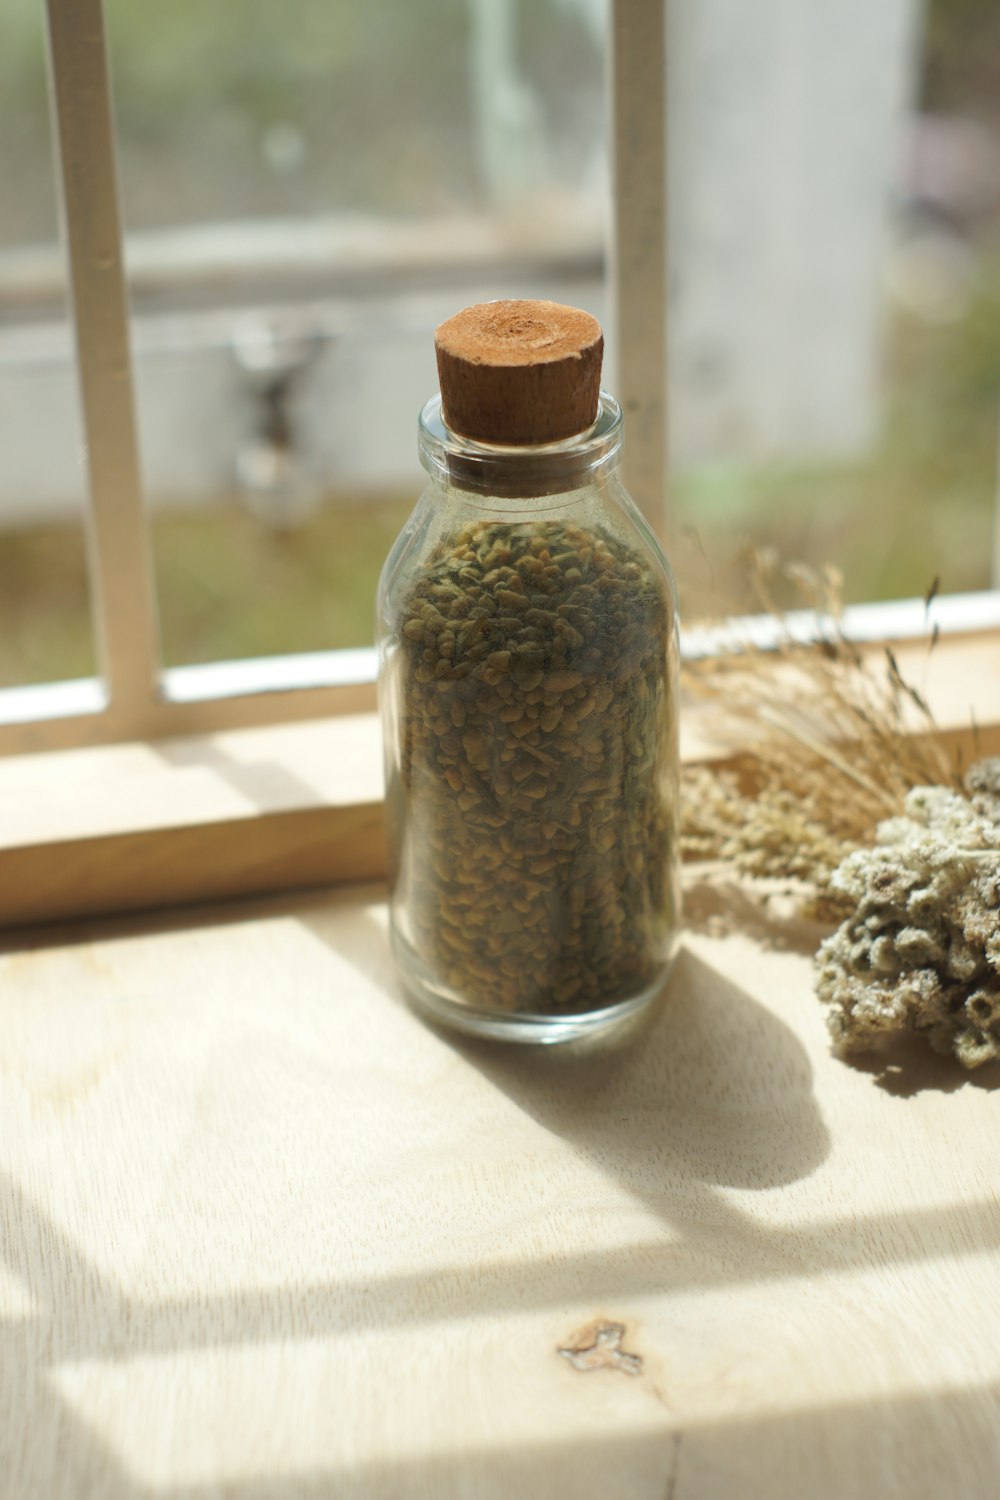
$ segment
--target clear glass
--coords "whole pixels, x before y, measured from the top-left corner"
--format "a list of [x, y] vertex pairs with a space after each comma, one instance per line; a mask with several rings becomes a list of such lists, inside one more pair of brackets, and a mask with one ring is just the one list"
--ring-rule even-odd
[[378, 593], [379, 684], [384, 733], [393, 948], [407, 991], [426, 1015], [469, 1032], [505, 1039], [553, 1042], [591, 1033], [641, 1009], [658, 994], [674, 954], [679, 918], [677, 831], [677, 626], [674, 584], [665, 556], [617, 477], [623, 420], [615, 400], [602, 393], [598, 419], [589, 431], [564, 443], [505, 449], [460, 438], [444, 427], [437, 398], [421, 413], [420, 451], [431, 480], [385, 563]]

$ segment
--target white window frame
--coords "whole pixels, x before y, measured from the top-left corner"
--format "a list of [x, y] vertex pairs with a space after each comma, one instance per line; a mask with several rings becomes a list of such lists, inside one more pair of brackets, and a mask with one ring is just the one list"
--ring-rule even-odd
[[[374, 701], [374, 650], [331, 651], [164, 669], [160, 657], [150, 543], [143, 499], [131, 362], [128, 305], [109, 66], [102, 0], [47, 0], [51, 91], [87, 461], [87, 537], [100, 678], [0, 690], [0, 753], [62, 749], [88, 744], [159, 738], [312, 718], [370, 708]], [[618, 390], [628, 423], [628, 486], [653, 527], [662, 532], [665, 517], [667, 365], [666, 122], [666, 5], [663, 0], [613, 0], [611, 62], [614, 205], [610, 268], [619, 355]], [[868, 639], [898, 639], [920, 634], [928, 623], [922, 600], [852, 610], [847, 628]], [[935, 600], [934, 621], [942, 632], [1000, 629], [1000, 590]], [[729, 635], [698, 632], [683, 643], [692, 655], [725, 648]]]

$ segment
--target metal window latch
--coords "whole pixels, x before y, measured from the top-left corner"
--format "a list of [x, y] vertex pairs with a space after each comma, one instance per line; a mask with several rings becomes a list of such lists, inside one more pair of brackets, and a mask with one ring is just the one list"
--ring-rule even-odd
[[306, 376], [315, 363], [325, 341], [318, 330], [275, 317], [257, 314], [244, 319], [235, 327], [231, 341], [233, 353], [251, 399], [250, 428], [235, 457], [236, 475], [245, 504], [263, 522], [277, 531], [293, 529], [307, 520], [318, 507], [323, 492], [320, 478], [310, 467], [302, 445], [295, 409]]

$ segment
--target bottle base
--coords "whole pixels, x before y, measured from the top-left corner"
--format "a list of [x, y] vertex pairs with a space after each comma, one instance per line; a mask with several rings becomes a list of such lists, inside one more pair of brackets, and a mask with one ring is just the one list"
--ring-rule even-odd
[[421, 966], [406, 944], [397, 938], [393, 943], [398, 969], [408, 998], [416, 1011], [431, 1022], [470, 1036], [505, 1042], [550, 1045], [569, 1042], [597, 1035], [636, 1015], [647, 1007], [661, 994], [672, 965], [672, 958], [663, 965], [654, 982], [635, 995], [589, 1011], [569, 1013], [547, 1013], [483, 1011], [450, 997], [430, 979], [420, 973]]

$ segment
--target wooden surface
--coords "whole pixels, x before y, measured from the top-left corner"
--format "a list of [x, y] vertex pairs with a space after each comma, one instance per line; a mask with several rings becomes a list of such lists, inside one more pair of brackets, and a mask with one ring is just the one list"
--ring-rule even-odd
[[830, 1058], [805, 951], [816, 935], [765, 922], [723, 889], [694, 891], [691, 932], [662, 1005], [639, 1031], [612, 1044], [543, 1053], [454, 1042], [422, 1025], [400, 1001], [387, 956], [382, 898], [372, 888], [99, 932], [68, 933], [0, 955], [0, 1497], [108, 1500], [297, 1500], [322, 1496], [387, 1500], [709, 1500], [991, 1497], [1000, 1471], [1000, 1283], [996, 1071], [970, 1079], [916, 1049], [856, 1069]]

